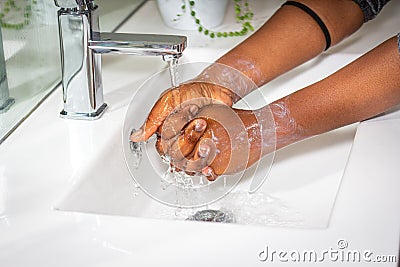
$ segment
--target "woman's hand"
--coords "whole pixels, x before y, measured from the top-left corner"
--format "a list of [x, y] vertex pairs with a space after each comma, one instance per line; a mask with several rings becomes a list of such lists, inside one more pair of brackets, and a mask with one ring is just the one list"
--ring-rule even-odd
[[137, 142], [146, 141], [149, 137], [153, 135], [164, 122], [166, 118], [172, 114], [171, 120], [168, 124], [168, 129], [164, 127], [164, 138], [171, 138], [180, 132], [187, 122], [191, 121], [200, 109], [205, 106], [217, 102], [230, 106], [233, 104], [234, 94], [229, 89], [212, 83], [204, 82], [189, 82], [168, 90], [162, 94], [160, 98], [153, 107], [144, 125], [136, 132], [131, 135], [131, 140]]
[[[263, 139], [260, 127], [263, 123], [259, 121], [258, 117], [254, 111], [233, 109], [227, 105], [215, 104], [202, 107], [199, 111], [195, 119], [188, 123], [179, 136], [175, 138], [169, 139], [163, 137], [163, 128], [169, 129], [168, 124], [169, 119], [166, 120], [162, 129], [156, 145], [158, 152], [162, 155], [168, 156], [175, 167], [189, 174], [203, 173], [210, 180], [214, 180], [219, 176], [223, 174], [231, 174], [243, 171], [261, 158], [263, 143]], [[276, 147], [271, 146], [271, 151]]]

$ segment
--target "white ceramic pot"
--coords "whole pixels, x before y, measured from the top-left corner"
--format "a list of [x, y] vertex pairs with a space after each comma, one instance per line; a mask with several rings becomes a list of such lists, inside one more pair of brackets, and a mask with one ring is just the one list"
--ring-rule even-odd
[[[189, 4], [189, 0], [157, 0], [159, 10], [165, 24], [172, 28], [184, 30], [197, 30], [198, 26], [195, 21], [195, 20], [190, 14]], [[217, 26], [221, 24], [224, 18], [227, 6], [228, 0], [196, 0], [193, 9], [196, 13], [196, 17], [200, 19], [202, 25], [207, 28], [212, 28]], [[180, 8], [185, 4], [186, 6], [186, 13]], [[179, 13], [182, 16], [178, 16]]]

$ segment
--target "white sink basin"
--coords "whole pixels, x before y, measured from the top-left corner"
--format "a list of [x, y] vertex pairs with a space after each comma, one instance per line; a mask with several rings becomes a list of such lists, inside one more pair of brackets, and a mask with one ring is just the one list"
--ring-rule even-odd
[[[243, 181], [227, 196], [207, 207], [232, 211], [235, 215], [238, 223], [247, 224], [276, 225], [290, 227], [321, 228], [327, 226], [354, 138], [356, 125], [352, 125], [304, 141], [276, 152], [275, 160], [267, 180], [255, 194], [248, 194], [248, 181]], [[184, 219], [196, 211], [192, 209], [179, 209], [165, 205], [151, 198], [137, 188], [124, 161], [122, 142], [123, 117], [120, 122], [112, 124], [107, 130], [112, 131], [112, 135], [98, 154], [77, 171], [73, 179], [73, 185], [55, 207], [60, 210], [163, 219]], [[324, 55], [317, 61], [313, 61], [283, 76], [261, 89], [268, 102], [290, 93], [315, 81], [315, 77], [324, 77], [353, 59], [355, 55]], [[166, 65], [160, 59], [134, 58], [128, 60], [123, 58], [116, 59], [106, 58], [104, 74], [105, 86], [114, 85], [115, 91], [110, 96], [118, 97], [118, 91], [127, 92], [124, 88], [133, 85], [118, 84], [118, 77], [107, 77], [107, 67], [112, 65], [114, 74], [121, 67], [121, 75], [124, 75], [124, 60], [138, 64], [143, 68], [161, 68]], [[212, 61], [223, 53], [223, 50], [202, 48], [188, 48], [182, 62], [193, 62], [199, 59]], [[81, 136], [75, 140], [77, 148], [89, 142]], [[151, 185], [162, 192], [161, 180]], [[129, 104], [125, 97], [118, 109]], [[149, 97], [155, 100], [157, 96], [149, 93]], [[165, 193], [172, 194], [167, 188]]]
[[[110, 107], [100, 120], [90, 122], [63, 120], [58, 115], [62, 107], [62, 89], [56, 90], [0, 147], [0, 262], [7, 266], [108, 266], [112, 265], [123, 266], [210, 266], [210, 258], [214, 265], [249, 266], [260, 266], [259, 253], [267, 248], [271, 251], [302, 252], [316, 251], [320, 256], [325, 250], [338, 249], [338, 241], [347, 241], [350, 247], [342, 252], [365, 251], [372, 252], [373, 256], [386, 255], [398, 255], [400, 215], [398, 211], [400, 200], [400, 167], [398, 160], [400, 125], [400, 111], [359, 124], [353, 143], [354, 125], [292, 146], [278, 152], [270, 174], [262, 189], [269, 197], [268, 211], [262, 205], [258, 211], [268, 214], [270, 221], [261, 225], [282, 225], [286, 227], [251, 227], [246, 225], [186, 222], [172, 219], [185, 217], [184, 211], [168, 208], [149, 198], [134, 187], [123, 159], [121, 133], [128, 103], [135, 91], [145, 79], [166, 65], [158, 58], [112, 56], [103, 58], [105, 98]], [[262, 89], [269, 102], [324, 77], [399, 31], [398, 1], [391, 1], [377, 19], [364, 25], [360, 31], [318, 59], [278, 79]], [[143, 8], [120, 31], [127, 32], [143, 32], [176, 33], [163, 26], [155, 11], [155, 1], [147, 1]], [[211, 61], [228, 49], [239, 39], [210, 40], [198, 37], [202, 44], [208, 40], [208, 47], [221, 46], [221, 50], [196, 50], [191, 46], [185, 51], [184, 60]], [[257, 13], [267, 17], [282, 3], [262, 0], [254, 1]], [[288, 229], [288, 227], [327, 228], [323, 229]], [[309, 262], [296, 262], [296, 266], [310, 266]], [[252, 205], [240, 205], [244, 212]], [[258, 4], [265, 5], [269, 10], [259, 8]], [[254, 216], [246, 222], [256, 223]], [[97, 215], [101, 213], [122, 216]], [[165, 220], [144, 218], [170, 218]], [[384, 266], [397, 266], [388, 262]], [[334, 208], [329, 219], [332, 204]]]

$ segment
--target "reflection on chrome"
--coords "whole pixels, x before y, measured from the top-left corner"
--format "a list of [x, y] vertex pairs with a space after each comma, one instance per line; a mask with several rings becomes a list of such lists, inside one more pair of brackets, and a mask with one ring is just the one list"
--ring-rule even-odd
[[10, 107], [15, 101], [13, 98], [10, 98], [6, 72], [5, 61], [2, 38], [1, 27], [0, 28], [0, 114], [7, 111]]
[[187, 38], [183, 36], [168, 35], [140, 34], [105, 33], [100, 32], [98, 15], [99, 7], [91, 0], [55, 0], [55, 4], [60, 8], [58, 12], [59, 29], [61, 53], [63, 96], [64, 108], [61, 112], [61, 116], [67, 118], [91, 120], [99, 118], [105, 110], [107, 106], [104, 102], [103, 95], [101, 71], [101, 54], [109, 53], [118, 54], [126, 54], [152, 56], [162, 56], [163, 60], [168, 61], [175, 60], [179, 58], [186, 47]]

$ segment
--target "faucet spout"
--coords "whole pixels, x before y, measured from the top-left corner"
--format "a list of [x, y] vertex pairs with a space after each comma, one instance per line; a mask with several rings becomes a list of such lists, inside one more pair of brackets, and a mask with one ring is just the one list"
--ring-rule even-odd
[[89, 41], [89, 48], [93, 50], [95, 53], [104, 54], [110, 53], [121, 54], [126, 54], [148, 56], [162, 56], [171, 55], [180, 57], [183, 51], [186, 47], [187, 38], [185, 36], [169, 35], [145, 34], [136, 34], [114, 33], [103, 33], [95, 34], [93, 39]]
[[60, 113], [63, 118], [93, 120], [99, 118], [107, 108], [107, 104], [104, 103], [103, 94], [101, 70], [101, 54], [124, 54], [148, 56], [162, 56], [163, 60], [167, 61], [179, 58], [186, 47], [188, 39], [184, 36], [168, 35], [146, 34], [108, 33], [101, 32], [99, 28], [98, 11], [98, 6], [94, 4], [93, 0], [55, 0], [56, 5], [60, 7], [58, 15], [62, 69], [62, 78], [64, 109]]

